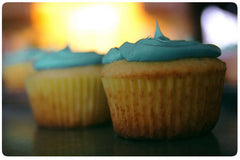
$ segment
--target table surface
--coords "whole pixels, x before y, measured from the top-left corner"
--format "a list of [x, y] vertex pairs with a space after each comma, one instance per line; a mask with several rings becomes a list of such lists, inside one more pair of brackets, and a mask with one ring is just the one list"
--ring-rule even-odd
[[6, 102], [6, 96], [3, 92], [2, 123], [2, 150], [4, 155], [28, 155], [32, 156], [37, 155], [45, 155], [64, 156], [62, 155], [85, 156], [136, 156], [144, 155], [147, 156], [155, 156], [168, 155], [172, 156], [187, 155], [201, 156], [212, 155], [220, 155], [231, 156], [237, 154], [237, 91], [236, 87], [225, 86], [223, 92], [221, 112], [219, 120], [216, 126], [209, 134], [199, 137], [189, 139], [175, 140], [170, 141], [166, 140], [150, 141], [152, 140], [128, 140], [118, 137], [114, 132], [111, 123], [79, 129], [67, 129], [63, 130], [59, 129], [52, 129], [40, 128], [35, 122], [29, 106], [27, 103], [19, 103], [17, 104]]

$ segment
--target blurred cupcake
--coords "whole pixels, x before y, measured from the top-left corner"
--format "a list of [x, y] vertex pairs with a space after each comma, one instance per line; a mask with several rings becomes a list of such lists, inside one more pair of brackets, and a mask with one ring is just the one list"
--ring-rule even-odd
[[27, 48], [14, 52], [9, 52], [4, 54], [7, 55], [3, 57], [3, 83], [5, 88], [6, 86], [7, 91], [11, 93], [20, 93], [24, 92], [24, 81], [27, 76], [35, 72], [32, 66], [32, 62], [39, 58], [43, 53], [44, 52], [40, 50], [35, 48]]
[[27, 78], [25, 82], [27, 93], [29, 97], [34, 116], [39, 125], [47, 127], [61, 127], [65, 128], [81, 126], [86, 126], [101, 123], [109, 120], [110, 118], [108, 107], [101, 81], [100, 74], [102, 67], [101, 61], [103, 55], [99, 55], [94, 52], [82, 53], [73, 53], [67, 48], [57, 53], [48, 54], [42, 57], [34, 63], [34, 67], [38, 72], [35, 73]]
[[154, 38], [141, 39], [134, 44], [126, 42], [119, 48], [112, 48], [103, 59], [104, 67], [102, 73], [102, 81], [107, 97], [113, 124], [115, 132], [120, 136], [127, 138], [135, 138], [142, 139], [146, 138], [153, 139], [171, 138], [195, 136], [210, 131], [215, 125], [219, 117], [220, 111], [222, 90], [224, 83], [224, 77], [226, 68], [225, 63], [216, 58], [221, 54], [221, 50], [217, 46], [209, 44], [203, 44], [193, 41], [172, 41], [161, 34], [158, 24]]

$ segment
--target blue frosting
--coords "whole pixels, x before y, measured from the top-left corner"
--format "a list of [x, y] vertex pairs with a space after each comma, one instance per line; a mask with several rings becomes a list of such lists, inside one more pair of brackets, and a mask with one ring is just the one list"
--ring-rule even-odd
[[77, 52], [75, 53], [71, 51], [67, 46], [65, 49], [61, 50], [58, 52], [53, 52], [45, 55], [38, 59], [33, 65], [36, 70], [56, 69], [63, 68], [73, 67], [80, 66], [85, 66], [89, 65], [102, 64], [102, 59], [103, 55], [96, 54], [95, 52]]
[[134, 43], [125, 42], [120, 48], [114, 48], [110, 49], [108, 53], [103, 57], [103, 63], [106, 64], [123, 59], [125, 59], [130, 62], [133, 61], [165, 61], [174, 60], [182, 58], [187, 58], [210, 57], [217, 57], [221, 55], [221, 50], [217, 46], [210, 44], [202, 44], [198, 42], [194, 41], [176, 40], [170, 40], [162, 34], [156, 21], [156, 30], [154, 38], [150, 38], [142, 39]]
[[4, 57], [3, 58], [3, 66], [7, 66], [21, 63], [28, 62], [32, 62], [34, 61], [43, 55], [45, 52], [39, 49], [35, 48], [25, 48], [27, 49], [22, 49], [15, 52], [10, 52], [6, 53]]

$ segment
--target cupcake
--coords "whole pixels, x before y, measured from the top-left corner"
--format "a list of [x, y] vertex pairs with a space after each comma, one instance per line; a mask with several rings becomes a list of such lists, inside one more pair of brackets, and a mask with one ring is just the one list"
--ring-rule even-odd
[[3, 57], [3, 83], [7, 90], [11, 93], [20, 93], [24, 92], [24, 81], [27, 76], [35, 72], [32, 66], [32, 62], [39, 58], [43, 53], [44, 52], [40, 50], [35, 48], [27, 48], [14, 52], [9, 52], [4, 54], [7, 55]]
[[56, 53], [46, 55], [37, 60], [33, 65], [37, 72], [28, 77], [25, 82], [25, 85], [30, 102], [33, 113], [36, 120], [40, 126], [63, 128], [69, 128], [81, 126], [87, 126], [104, 122], [110, 120], [109, 110], [101, 81], [100, 74], [102, 67], [102, 55], [99, 55], [94, 52], [82, 53], [73, 53], [67, 48]]
[[221, 50], [217, 46], [210, 44], [203, 44], [194, 41], [174, 40], [170, 40], [161, 33], [157, 23], [156, 24], [156, 30], [154, 38], [150, 38], [142, 39], [135, 43], [130, 43], [126, 42], [119, 48], [112, 48], [103, 58], [104, 67], [101, 75], [110, 110], [114, 130], [119, 136], [127, 138], [144, 139], [164, 139], [181, 138], [201, 135], [211, 130], [217, 122], [220, 114], [221, 98], [224, 83], [224, 79], [226, 67], [225, 63], [217, 58], [221, 54]]

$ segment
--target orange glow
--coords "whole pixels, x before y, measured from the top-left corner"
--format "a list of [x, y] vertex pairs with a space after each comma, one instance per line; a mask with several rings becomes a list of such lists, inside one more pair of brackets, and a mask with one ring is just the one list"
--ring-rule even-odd
[[154, 19], [148, 16], [145, 12], [141, 3], [33, 3], [31, 8], [33, 27], [36, 32], [37, 40], [37, 44], [40, 48], [47, 49], [62, 49], [68, 44], [73, 51], [95, 51], [101, 54], [105, 54], [110, 48], [119, 46], [126, 41], [134, 42], [142, 38], [146, 38], [148, 36], [153, 36], [154, 30], [155, 28]]

